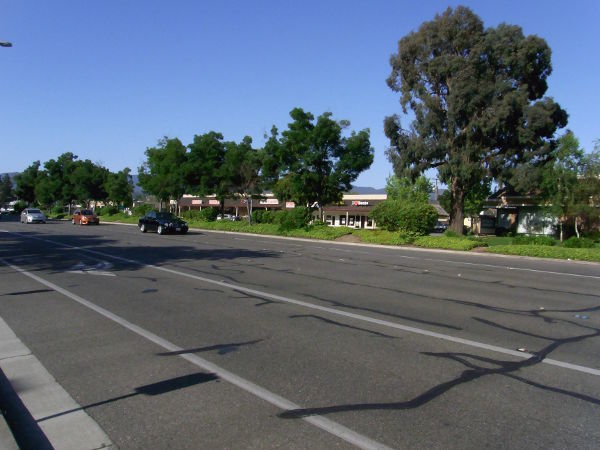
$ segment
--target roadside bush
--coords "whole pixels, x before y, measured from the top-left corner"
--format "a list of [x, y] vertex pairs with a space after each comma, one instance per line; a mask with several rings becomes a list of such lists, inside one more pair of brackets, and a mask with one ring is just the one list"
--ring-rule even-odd
[[116, 214], [119, 213], [119, 208], [116, 206], [108, 205], [110, 206], [106, 206], [99, 208], [96, 212], [97, 214], [105, 216], [111, 216]]
[[535, 236], [519, 235], [514, 237], [512, 241], [512, 245], [533, 245], [548, 246], [552, 246], [556, 244], [556, 240], [549, 236]]
[[132, 215], [135, 216], [143, 216], [154, 209], [152, 205], [148, 204], [142, 204], [133, 208], [132, 209]]
[[210, 207], [206, 208], [203, 208], [203, 209], [199, 211], [199, 219], [206, 222], [212, 222], [216, 221], [218, 214], [218, 209]]
[[276, 221], [279, 225], [279, 231], [286, 231], [294, 229], [306, 228], [312, 217], [311, 210], [305, 207], [297, 207], [289, 210], [279, 211], [276, 217]]
[[252, 212], [252, 223], [265, 223], [270, 224], [275, 223], [276, 215], [275, 211], [258, 209]]
[[600, 242], [600, 230], [592, 230], [594, 231], [585, 232], [583, 236], [587, 238], [592, 240], [597, 243]]
[[420, 235], [425, 235], [432, 229], [437, 220], [437, 212], [434, 207], [426, 203], [409, 202], [398, 200], [386, 200], [373, 208], [372, 215], [378, 226], [388, 231], [399, 231], [407, 233], [414, 233]]
[[524, 245], [520, 246], [510, 245], [500, 245], [487, 248], [487, 252], [493, 253], [525, 256], [547, 258], [565, 259], [589, 261], [593, 261], [600, 262], [600, 249], [592, 248], [567, 248], [560, 246], [538, 246], [532, 245], [528, 246]]
[[443, 236], [420, 236], [413, 241], [413, 245], [426, 248], [436, 248], [452, 250], [467, 251], [477, 247], [486, 247], [487, 245], [483, 242], [479, 242], [475, 240], [459, 237], [459, 238]]
[[64, 211], [62, 206], [55, 206], [51, 208], [50, 212], [52, 216], [63, 215], [64, 215]]
[[563, 242], [562, 246], [568, 248], [594, 248], [594, 240], [584, 237], [578, 238], [574, 236]]

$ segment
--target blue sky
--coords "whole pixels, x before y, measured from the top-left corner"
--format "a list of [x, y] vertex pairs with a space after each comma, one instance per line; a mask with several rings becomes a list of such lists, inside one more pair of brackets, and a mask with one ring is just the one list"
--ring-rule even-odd
[[569, 125], [588, 152], [600, 136], [598, 107], [600, 98], [597, 81], [600, 72], [599, 51], [600, 2], [589, 0], [566, 2], [548, 0], [457, 2], [395, 0], [391, 1], [169, 1], [140, 0], [64, 1], [2, 0], [0, 20], [0, 41], [12, 41], [13, 48], [0, 48], [0, 155], [0, 173], [20, 171], [36, 160], [46, 161], [68, 151], [116, 171], [129, 166], [135, 173], [143, 161], [145, 148], [153, 146], [161, 136], [178, 137], [187, 145], [195, 135], [213, 130], [222, 132], [227, 140], [240, 140], [245, 134], [252, 137], [256, 146], [264, 144], [263, 136], [274, 124], [285, 129], [291, 108], [300, 107], [317, 115], [330, 110], [336, 119], [349, 119], [353, 130], [369, 128], [376, 162], [354, 184], [362, 186], [383, 187], [392, 169], [385, 156], [387, 141], [383, 132], [383, 118], [400, 110], [399, 97], [384, 83], [390, 72], [389, 57], [396, 50], [399, 39], [449, 6], [468, 5], [483, 19], [486, 28], [504, 22], [522, 26], [526, 34], [536, 34], [547, 40], [553, 52], [553, 69], [547, 94], [555, 98], [570, 115]]

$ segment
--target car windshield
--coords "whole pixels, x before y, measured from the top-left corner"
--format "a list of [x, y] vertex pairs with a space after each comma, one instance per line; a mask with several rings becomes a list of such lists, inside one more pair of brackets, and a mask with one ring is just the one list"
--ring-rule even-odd
[[93, 211], [91, 210], [82, 210], [81, 213], [81, 215], [93, 215]]
[[156, 214], [156, 217], [159, 219], [172, 219], [174, 218], [172, 214], [167, 212], [160, 212]]
[[35, 214], [39, 214], [42, 212], [38, 209], [29, 209], [28, 208], [27, 213], [32, 214], [32, 213]]

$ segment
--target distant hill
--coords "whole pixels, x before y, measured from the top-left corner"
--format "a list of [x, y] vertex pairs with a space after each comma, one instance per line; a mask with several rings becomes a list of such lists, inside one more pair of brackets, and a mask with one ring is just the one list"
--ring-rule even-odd
[[346, 192], [350, 194], [352, 193], [360, 195], [381, 194], [386, 194], [386, 192], [385, 188], [378, 188], [380, 189], [370, 187], [352, 186], [352, 189], [348, 192]]

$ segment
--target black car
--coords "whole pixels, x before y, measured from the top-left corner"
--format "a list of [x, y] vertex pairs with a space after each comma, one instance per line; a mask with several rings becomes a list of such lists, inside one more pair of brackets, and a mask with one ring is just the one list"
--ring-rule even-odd
[[138, 224], [140, 231], [144, 233], [148, 231], [155, 231], [159, 234], [172, 233], [178, 233], [185, 234], [188, 230], [188, 223], [168, 212], [159, 212], [153, 211], [140, 218]]

